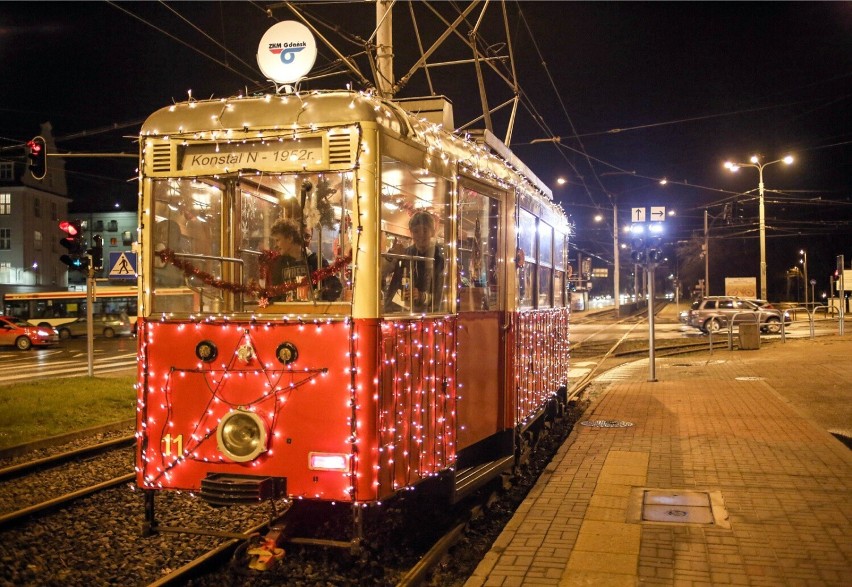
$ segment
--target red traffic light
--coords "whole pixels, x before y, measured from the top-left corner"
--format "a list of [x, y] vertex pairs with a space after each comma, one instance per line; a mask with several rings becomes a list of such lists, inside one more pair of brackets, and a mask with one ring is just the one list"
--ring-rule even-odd
[[47, 146], [44, 138], [40, 136], [36, 136], [26, 144], [29, 151], [28, 155], [29, 163], [28, 167], [33, 178], [39, 180], [45, 177], [47, 169]]
[[63, 231], [67, 233], [72, 236], [79, 235], [81, 226], [78, 221], [66, 221], [68, 220], [59, 222], [59, 228]]

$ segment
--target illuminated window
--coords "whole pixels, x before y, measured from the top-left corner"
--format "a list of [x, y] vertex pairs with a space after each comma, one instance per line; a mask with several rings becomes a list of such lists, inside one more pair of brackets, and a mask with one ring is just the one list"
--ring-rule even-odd
[[[289, 302], [346, 301], [351, 299], [351, 264], [345, 260], [352, 250], [351, 202], [354, 192], [352, 171], [327, 173], [289, 173], [237, 176], [202, 176], [190, 179], [158, 179], [153, 182], [154, 221], [151, 251], [169, 250], [176, 262], [157, 263], [151, 268], [155, 286], [172, 287], [185, 286], [205, 288], [205, 299], [188, 295], [181, 298], [160, 296], [153, 299], [151, 311], [195, 312], [204, 308], [234, 306], [235, 311], [254, 311], [261, 307], [267, 312], [294, 312]], [[322, 258], [325, 272], [319, 287], [299, 287], [291, 277], [301, 280], [307, 272], [307, 263], [282, 264], [288, 261], [273, 250], [272, 227], [281, 220], [293, 221], [302, 228], [309, 260]], [[210, 287], [208, 283], [224, 275], [227, 287]], [[121, 239], [127, 247], [132, 244], [133, 233], [125, 230]], [[336, 312], [339, 308], [325, 306], [323, 311]], [[222, 254], [223, 245], [234, 254]], [[226, 295], [229, 290], [239, 290], [235, 296]], [[234, 194], [232, 198], [225, 199], [223, 194]]]
[[537, 287], [538, 299], [538, 308], [551, 307], [553, 303], [552, 276], [553, 272], [553, 228], [544, 222], [539, 220], [537, 233], [538, 237], [539, 254], [538, 261], [538, 283]]
[[0, 193], [0, 215], [7, 215], [11, 214], [11, 193]]
[[446, 312], [451, 302], [449, 272], [450, 259], [447, 246], [452, 240], [451, 232], [449, 196], [452, 186], [449, 180], [423, 169], [415, 168], [385, 156], [382, 162], [381, 187], [381, 254], [382, 304], [386, 314], [414, 314]]
[[533, 307], [535, 300], [535, 294], [534, 290], [536, 283], [537, 265], [536, 260], [537, 256], [536, 219], [530, 212], [520, 208], [519, 213], [516, 259], [517, 282], [516, 301], [519, 307]]
[[554, 240], [554, 306], [568, 306], [567, 292], [566, 287], [566, 276], [567, 254], [568, 248], [566, 236], [558, 231], [555, 231]]
[[499, 202], [495, 199], [463, 186], [460, 190], [459, 204], [458, 241], [458, 269], [459, 281], [458, 285], [459, 311], [480, 311], [496, 309], [498, 298], [498, 288], [502, 286], [497, 265], [497, 244], [499, 220]]

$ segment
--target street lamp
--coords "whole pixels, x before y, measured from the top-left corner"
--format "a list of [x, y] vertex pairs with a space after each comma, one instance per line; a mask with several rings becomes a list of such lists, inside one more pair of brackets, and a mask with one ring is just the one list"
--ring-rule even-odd
[[[808, 280], [807, 257], [807, 252], [803, 250], [800, 250], [800, 254], [804, 257], [800, 261], [803, 266], [803, 284], [805, 303], [805, 307], [808, 308]], [[811, 297], [813, 298], [813, 291]]]
[[766, 274], [765, 218], [763, 168], [776, 163], [782, 162], [788, 165], [793, 163], [794, 158], [789, 155], [784, 158], [764, 163], [761, 163], [757, 155], [750, 157], [750, 163], [740, 163], [726, 162], [723, 166], [732, 172], [736, 172], [742, 167], [752, 167], [757, 169], [759, 173], [759, 223], [760, 245], [760, 283], [761, 293], [760, 298], [765, 300], [768, 299], [767, 293]]

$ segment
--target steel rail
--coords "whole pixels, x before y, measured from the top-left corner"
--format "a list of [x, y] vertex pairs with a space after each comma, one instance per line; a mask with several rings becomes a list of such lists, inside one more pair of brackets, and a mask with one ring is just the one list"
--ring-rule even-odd
[[88, 496], [103, 490], [135, 480], [135, 473], [129, 473], [70, 493], [36, 504], [15, 511], [0, 515], [0, 528], [4, 528], [23, 519], [33, 515]]
[[111, 449], [134, 445], [135, 435], [129, 435], [92, 445], [53, 455], [30, 461], [23, 462], [0, 469], [0, 480], [23, 476], [35, 471], [64, 464], [71, 461], [110, 450]]

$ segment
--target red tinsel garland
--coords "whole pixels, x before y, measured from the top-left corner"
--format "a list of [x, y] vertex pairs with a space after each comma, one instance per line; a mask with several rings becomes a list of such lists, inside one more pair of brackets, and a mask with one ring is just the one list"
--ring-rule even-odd
[[[253, 295], [262, 299], [278, 296], [290, 291], [294, 291], [305, 284], [298, 282], [294, 282], [277, 285], [263, 286], [253, 279], [247, 284], [226, 281], [200, 269], [189, 262], [178, 258], [173, 250], [165, 249], [155, 253], [161, 260], [174, 266], [180, 270], [188, 277], [193, 277], [200, 280], [207, 285], [232, 292]], [[312, 272], [310, 276], [311, 282], [315, 285], [326, 279], [342, 269], [351, 262], [351, 254], [344, 257], [339, 257], [331, 264]], [[260, 261], [260, 278], [266, 282], [269, 278], [271, 263], [280, 256], [276, 251], [268, 250], [262, 253]]]

